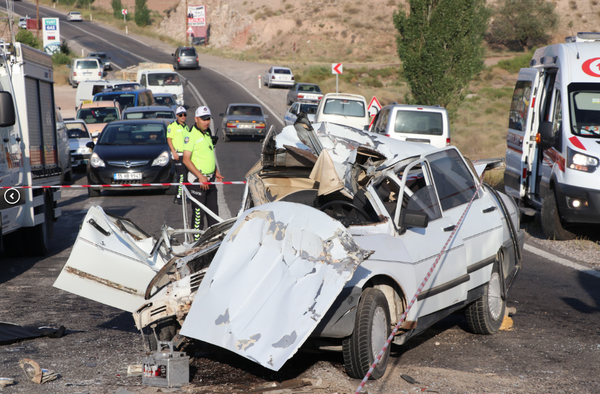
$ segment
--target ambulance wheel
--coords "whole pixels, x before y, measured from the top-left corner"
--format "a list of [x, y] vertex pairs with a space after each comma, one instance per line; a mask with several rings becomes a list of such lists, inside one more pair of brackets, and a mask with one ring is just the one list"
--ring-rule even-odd
[[541, 223], [544, 234], [551, 240], [570, 240], [575, 238], [575, 234], [567, 230], [565, 230], [561, 222], [556, 200], [555, 194], [553, 190], [550, 190], [542, 202], [541, 217]]
[[44, 222], [33, 227], [25, 228], [25, 238], [30, 245], [27, 248], [27, 254], [30, 256], [45, 256], [48, 251], [50, 240], [53, 234], [53, 204], [50, 196], [48, 193], [45, 198], [44, 213]]
[[[379, 289], [367, 288], [362, 292], [355, 318], [354, 330], [350, 337], [343, 340], [343, 351], [344, 365], [347, 373], [351, 378], [362, 379], [369, 370], [375, 359], [383, 347], [391, 333], [391, 323], [389, 308], [385, 295]], [[384, 374], [387, 367], [390, 351], [389, 345], [370, 377], [372, 379], [380, 379]]]

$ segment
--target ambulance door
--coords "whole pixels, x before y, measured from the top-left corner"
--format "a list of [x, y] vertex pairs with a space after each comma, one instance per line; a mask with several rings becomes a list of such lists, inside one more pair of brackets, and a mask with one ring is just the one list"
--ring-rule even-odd
[[531, 68], [520, 70], [513, 96], [510, 110], [506, 152], [505, 189], [508, 195], [520, 200], [528, 194], [529, 185], [528, 178], [535, 171], [535, 166], [531, 164], [535, 162], [535, 138], [540, 120], [536, 113], [538, 104], [536, 101], [541, 92], [543, 70]]

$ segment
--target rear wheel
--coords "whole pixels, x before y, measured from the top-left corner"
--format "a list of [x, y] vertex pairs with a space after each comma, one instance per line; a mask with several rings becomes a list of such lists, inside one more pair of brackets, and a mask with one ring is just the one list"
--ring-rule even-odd
[[[350, 377], [359, 379], [364, 377], [386, 342], [391, 332], [389, 307], [384, 294], [380, 290], [373, 288], [367, 288], [362, 293], [357, 309], [353, 334], [343, 341], [343, 349], [344, 365]], [[371, 379], [378, 379], [383, 376], [387, 367], [390, 350], [389, 346], [371, 375]]]
[[477, 334], [494, 334], [498, 332], [502, 324], [505, 314], [506, 303], [502, 298], [501, 280], [498, 265], [494, 263], [494, 267], [489, 281], [485, 288], [483, 297], [468, 306], [465, 310], [465, 315], [467, 322], [470, 331]]
[[561, 222], [554, 191], [550, 190], [543, 201], [541, 212], [541, 219], [542, 229], [544, 233], [549, 239], [558, 240], [570, 240], [575, 238], [575, 234], [567, 230], [565, 230]]

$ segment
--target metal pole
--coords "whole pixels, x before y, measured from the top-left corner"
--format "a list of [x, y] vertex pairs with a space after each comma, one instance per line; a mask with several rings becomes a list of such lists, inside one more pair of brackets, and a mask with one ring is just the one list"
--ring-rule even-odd
[[336, 95], [339, 92], [338, 87], [339, 74], [337, 72], [336, 74]]
[[189, 13], [188, 6], [188, 0], [186, 0], [185, 3], [185, 33], [184, 37], [188, 38], [188, 27], [189, 29], [188, 22], [189, 24], [188, 15], [188, 11]]
[[39, 40], [39, 20], [39, 0], [36, 0], [36, 25], [37, 31], [36, 38]]

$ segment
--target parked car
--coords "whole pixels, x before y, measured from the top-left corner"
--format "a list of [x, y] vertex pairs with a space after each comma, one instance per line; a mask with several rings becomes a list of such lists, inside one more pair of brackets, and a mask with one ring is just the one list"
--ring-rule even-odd
[[289, 68], [281, 67], [272, 67], [265, 72], [263, 83], [270, 88], [273, 86], [279, 86], [292, 87], [294, 84], [294, 77], [292, 72]]
[[99, 58], [101, 63], [103, 66], [104, 70], [112, 70], [112, 66], [110, 61], [110, 57], [104, 52], [93, 52], [88, 54], [88, 57], [95, 57]]
[[264, 138], [266, 134], [266, 120], [269, 116], [264, 114], [261, 105], [255, 104], [234, 103], [229, 105], [225, 113], [219, 113], [222, 118], [223, 139], [228, 142], [231, 138], [238, 137], [253, 137]]
[[71, 154], [71, 162], [72, 168], [85, 168], [91, 155], [92, 151], [86, 144], [93, 141], [84, 121], [80, 119], [73, 120], [63, 121], [67, 129], [67, 132]]
[[[165, 120], [144, 120], [115, 121], [107, 125], [101, 134], [97, 144], [91, 143], [87, 145], [93, 148], [93, 152], [87, 167], [87, 179], [89, 184], [94, 185], [157, 183], [175, 183], [175, 171], [166, 137], [166, 131], [169, 121]], [[168, 194], [175, 194], [178, 186], [139, 186], [145, 189], [163, 189]], [[104, 188], [88, 188], [88, 196], [93, 197], [98, 197]]]
[[307, 103], [303, 102], [295, 102], [289, 108], [284, 116], [284, 122], [286, 126], [293, 125], [296, 121], [297, 117], [300, 112], [304, 112], [307, 114], [308, 118], [311, 123], [315, 121], [315, 116], [318, 105], [314, 103], [310, 102]]
[[68, 13], [66, 19], [68, 21], [80, 21], [80, 23], [83, 19], [81, 14], [77, 11], [72, 11]]
[[450, 131], [450, 125], [447, 110], [439, 106], [406, 105], [393, 103], [385, 106], [380, 110], [373, 121], [371, 131], [377, 133], [401, 140], [412, 142], [428, 143], [439, 148], [449, 146], [451, 142]]
[[363, 130], [368, 128], [371, 120], [366, 101], [364, 97], [360, 95], [341, 93], [330, 93], [325, 95], [319, 103], [315, 117], [315, 123], [326, 122], [330, 122], [357, 128]]
[[121, 107], [118, 101], [100, 101], [98, 102], [90, 102], [82, 104], [79, 108], [76, 115], [76, 119], [82, 119], [86, 124], [94, 142], [98, 140], [100, 134], [108, 123], [121, 119]]
[[100, 93], [95, 94], [92, 101], [116, 101], [120, 104], [122, 109], [137, 106], [148, 106], [154, 104], [154, 98], [151, 90], [147, 89], [115, 88], [109, 88]]
[[[430, 145], [406, 142], [326, 122], [317, 131], [305, 123], [286, 127], [277, 133], [270, 132], [264, 142], [260, 161], [248, 172], [246, 188], [238, 216], [216, 224], [203, 233], [198, 243], [187, 246], [171, 242], [187, 230], [163, 231], [160, 240], [153, 239], [134, 224], [93, 207], [88, 212], [70, 256], [54, 286], [134, 314], [137, 327], [145, 331], [152, 347], [159, 340], [169, 340], [176, 334], [222, 347], [274, 371], [279, 370], [308, 339], [312, 345], [341, 346], [346, 371], [352, 378], [363, 378], [397, 323], [400, 327], [393, 340], [398, 346], [455, 311], [464, 311], [468, 329], [479, 334], [497, 334], [504, 318], [508, 293], [522, 265], [523, 231], [519, 229], [518, 210], [512, 199], [480, 181], [484, 169], [502, 165], [502, 158], [469, 163], [454, 146], [438, 149]], [[376, 379], [384, 376], [390, 350], [389, 346], [371, 376]], [[90, 286], [89, 272], [94, 272], [94, 287]]]
[[153, 105], [155, 106], [135, 107], [130, 107], [124, 110], [122, 114], [122, 120], [141, 119], [166, 119], [172, 122], [176, 120], [175, 112], [172, 107], [168, 106], [163, 106]]
[[321, 90], [319, 86], [315, 84], [305, 83], [296, 83], [292, 88], [287, 94], [286, 99], [288, 106], [297, 101], [308, 101], [317, 102], [322, 99], [323, 95]]
[[27, 20], [31, 19], [30, 17], [27, 16], [19, 18], [18, 26], [23, 29], [27, 29]]
[[200, 69], [199, 61], [197, 52], [194, 47], [178, 47], [173, 55], [173, 66], [176, 71], [183, 68]]
[[77, 88], [78, 84], [84, 81], [102, 79], [104, 69], [98, 58], [77, 58], [72, 60], [70, 65], [69, 84], [71, 84], [73, 88]]
[[169, 93], [155, 93], [157, 94], [153, 94], [154, 98], [155, 105], [170, 106], [175, 111], [177, 108], [177, 99], [176, 95]]

